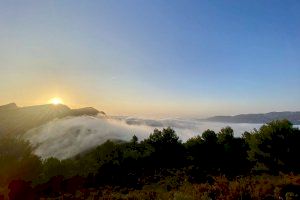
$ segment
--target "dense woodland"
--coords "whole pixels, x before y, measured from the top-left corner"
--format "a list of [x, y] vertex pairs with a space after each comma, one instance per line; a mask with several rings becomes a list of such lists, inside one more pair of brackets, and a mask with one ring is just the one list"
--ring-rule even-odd
[[63, 161], [55, 158], [49, 158], [44, 160], [33, 154], [34, 149], [28, 142], [18, 138], [4, 137], [0, 139], [0, 191], [2, 200], [8, 198], [12, 200], [27, 199], [170, 199], [284, 199], [299, 199], [300, 191], [300, 130], [296, 128], [287, 120], [271, 121], [263, 126], [258, 130], [243, 133], [242, 137], [235, 137], [232, 128], [226, 126], [217, 133], [209, 129], [183, 143], [172, 128], [168, 128], [160, 130], [155, 129], [146, 140], [141, 141], [134, 135], [130, 142], [118, 141], [108, 141], [94, 149]]

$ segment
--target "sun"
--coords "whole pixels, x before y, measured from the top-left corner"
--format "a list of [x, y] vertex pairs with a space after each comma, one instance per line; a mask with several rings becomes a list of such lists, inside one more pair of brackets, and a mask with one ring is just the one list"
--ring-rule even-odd
[[50, 98], [49, 102], [54, 105], [58, 105], [63, 103], [62, 99], [58, 97], [55, 97], [51, 99]]

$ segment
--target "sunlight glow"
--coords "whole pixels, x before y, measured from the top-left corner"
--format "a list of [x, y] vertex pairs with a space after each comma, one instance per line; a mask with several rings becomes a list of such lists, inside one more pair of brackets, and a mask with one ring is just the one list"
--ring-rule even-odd
[[55, 97], [51, 99], [50, 98], [49, 102], [54, 105], [58, 105], [63, 103], [62, 99], [57, 97]]

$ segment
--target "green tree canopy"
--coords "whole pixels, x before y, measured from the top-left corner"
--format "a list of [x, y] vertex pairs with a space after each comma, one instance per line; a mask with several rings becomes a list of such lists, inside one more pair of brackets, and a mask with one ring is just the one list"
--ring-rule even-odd
[[218, 143], [220, 143], [221, 144], [231, 142], [234, 137], [234, 133], [233, 129], [229, 126], [225, 126], [227, 127], [222, 128], [218, 134], [217, 133]]
[[29, 142], [25, 141], [21, 139], [9, 137], [1, 137], [0, 140], [0, 184], [6, 184], [10, 181], [14, 179], [32, 180], [34, 178], [38, 176], [41, 169], [41, 161], [39, 157], [33, 154], [33, 149]]
[[286, 163], [290, 153], [297, 150], [295, 146], [293, 148], [291, 145], [296, 138], [295, 132], [298, 131], [292, 127], [294, 126], [287, 120], [276, 120], [262, 126], [258, 131], [256, 130], [251, 133], [246, 135], [246, 140], [250, 148], [248, 155], [250, 160], [256, 163], [256, 169], [267, 169], [273, 172], [277, 172], [278, 170], [282, 170]]
[[213, 144], [217, 142], [217, 136], [215, 132], [212, 130], [208, 129], [206, 130], [202, 133], [202, 137], [205, 142], [205, 143], [209, 144]]

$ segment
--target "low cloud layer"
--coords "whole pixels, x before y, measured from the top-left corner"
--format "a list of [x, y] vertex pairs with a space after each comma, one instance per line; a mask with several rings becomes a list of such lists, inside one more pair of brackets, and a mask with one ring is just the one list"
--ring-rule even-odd
[[24, 137], [30, 141], [35, 148], [35, 153], [43, 158], [52, 157], [56, 157], [62, 159], [71, 157], [103, 143], [109, 139], [112, 140], [130, 140], [134, 134], [141, 140], [148, 137], [155, 127], [156, 128], [171, 127], [175, 129], [181, 140], [184, 141], [191, 137], [201, 133], [207, 129], [211, 129], [217, 132], [223, 127], [230, 125], [234, 130], [236, 136], [240, 136], [244, 131], [248, 131], [261, 126], [258, 124], [227, 124], [212, 122], [202, 122], [198, 120], [186, 119], [161, 119], [157, 120], [151, 119], [144, 119], [128, 117], [112, 117], [108, 119], [99, 117], [82, 116], [78, 117], [70, 117], [62, 119], [57, 119], [27, 132]]

